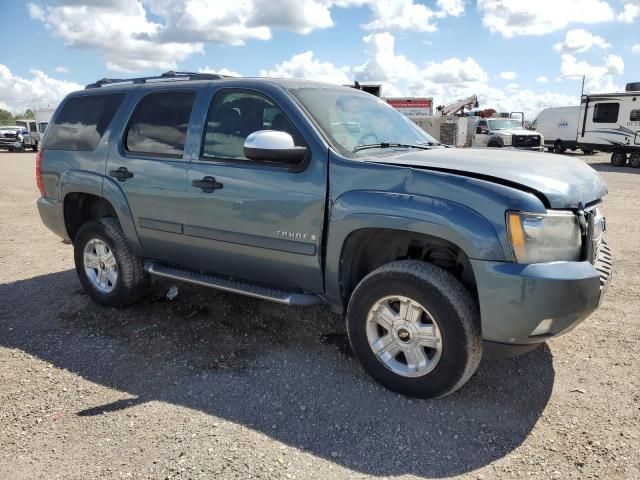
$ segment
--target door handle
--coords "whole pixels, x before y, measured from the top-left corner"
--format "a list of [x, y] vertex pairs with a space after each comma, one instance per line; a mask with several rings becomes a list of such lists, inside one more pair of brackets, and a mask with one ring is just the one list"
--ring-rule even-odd
[[206, 193], [211, 193], [215, 190], [223, 188], [223, 184], [216, 181], [214, 177], [209, 176], [205, 176], [205, 177], [199, 180], [192, 180], [192, 186], [198, 188], [202, 189]]
[[120, 167], [116, 170], [112, 170], [109, 172], [110, 176], [111, 176], [117, 179], [118, 181], [123, 182], [127, 179], [131, 178], [135, 175], [133, 173], [128, 171], [126, 167]]

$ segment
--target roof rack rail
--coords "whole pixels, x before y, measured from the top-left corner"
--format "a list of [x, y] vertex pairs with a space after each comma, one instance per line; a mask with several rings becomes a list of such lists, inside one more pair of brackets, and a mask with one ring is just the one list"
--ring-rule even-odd
[[141, 77], [124, 79], [104, 78], [86, 86], [85, 89], [99, 88], [105, 86], [124, 83], [135, 84], [142, 84], [151, 81], [156, 81], [160, 82], [164, 81], [181, 80], [218, 80], [224, 78], [228, 78], [228, 76], [219, 74], [210, 73], [184, 72], [169, 71], [157, 76]]

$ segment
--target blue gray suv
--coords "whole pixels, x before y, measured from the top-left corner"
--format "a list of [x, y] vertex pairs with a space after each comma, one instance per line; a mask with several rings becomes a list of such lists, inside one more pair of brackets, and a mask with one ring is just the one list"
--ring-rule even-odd
[[66, 97], [53, 116], [37, 158], [36, 174], [41, 196], [37, 203], [42, 221], [51, 230], [74, 244], [76, 272], [91, 298], [102, 305], [121, 307], [142, 299], [153, 276], [178, 280], [295, 306], [322, 304], [345, 316], [352, 349], [366, 371], [386, 387], [416, 397], [442, 397], [462, 386], [474, 374], [484, 352], [522, 353], [574, 328], [596, 309], [610, 280], [611, 262], [601, 205], [607, 189], [598, 174], [580, 160], [522, 151], [446, 148], [375, 96], [350, 88], [295, 80], [228, 78], [216, 75], [168, 73], [158, 77], [100, 81]]

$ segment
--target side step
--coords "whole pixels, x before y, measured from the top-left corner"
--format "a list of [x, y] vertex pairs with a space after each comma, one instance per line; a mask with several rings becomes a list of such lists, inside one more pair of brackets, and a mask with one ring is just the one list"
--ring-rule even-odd
[[316, 295], [293, 292], [268, 288], [247, 283], [210, 275], [197, 273], [165, 266], [154, 262], [146, 262], [144, 268], [150, 274], [169, 279], [186, 282], [234, 293], [293, 306], [303, 306], [314, 305], [323, 303], [322, 299]]

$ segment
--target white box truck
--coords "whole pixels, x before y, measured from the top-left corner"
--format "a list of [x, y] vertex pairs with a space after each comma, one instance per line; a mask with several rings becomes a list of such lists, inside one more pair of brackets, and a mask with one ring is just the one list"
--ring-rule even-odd
[[[547, 108], [541, 111], [533, 122], [532, 127], [544, 136], [544, 145], [550, 152], [563, 153], [568, 149], [575, 151], [578, 147], [577, 137], [580, 112], [580, 106], [561, 107]], [[589, 155], [594, 153], [593, 149], [585, 147], [582, 152]]]

